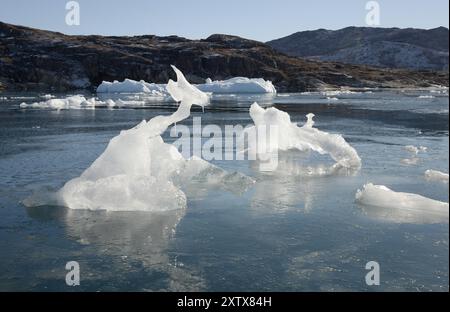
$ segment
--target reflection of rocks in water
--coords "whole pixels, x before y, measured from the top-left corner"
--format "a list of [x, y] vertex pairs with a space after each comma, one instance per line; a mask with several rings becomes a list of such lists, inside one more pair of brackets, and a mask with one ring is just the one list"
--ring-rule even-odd
[[425, 206], [424, 209], [413, 209], [415, 208], [408, 209], [404, 207], [394, 209], [391, 207], [384, 207], [358, 204], [362, 212], [367, 216], [371, 218], [386, 222], [401, 223], [426, 224], [443, 223], [449, 223], [449, 211], [427, 210]]
[[[161, 212], [118, 212], [75, 210], [58, 207], [43, 206], [26, 209], [30, 216], [43, 221], [51, 219], [56, 219], [64, 223], [69, 237], [85, 247], [83, 254], [79, 260], [85, 271], [90, 272], [83, 278], [93, 284], [118, 284], [110, 290], [123, 289], [122, 283], [135, 283], [140, 285], [137, 290], [146, 290], [159, 291], [163, 290], [176, 291], [194, 291], [203, 289], [203, 281], [175, 258], [170, 256], [170, 243], [174, 238], [177, 226], [185, 214], [185, 210], [180, 210]], [[86, 249], [94, 254], [85, 254]]]

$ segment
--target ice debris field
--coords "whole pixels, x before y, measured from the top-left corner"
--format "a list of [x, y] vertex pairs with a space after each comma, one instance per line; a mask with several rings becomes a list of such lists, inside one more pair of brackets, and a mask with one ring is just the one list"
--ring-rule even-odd
[[[168, 127], [189, 117], [192, 105], [207, 106], [209, 102], [209, 95], [205, 92], [239, 92], [239, 90], [265, 90], [265, 92], [276, 92], [271, 83], [263, 80], [239, 78], [221, 82], [208, 81], [205, 85], [191, 85], [177, 68], [173, 66], [177, 76], [177, 82], [170, 80], [165, 86], [127, 80], [123, 82], [104, 83], [98, 88], [103, 92], [150, 92], [162, 97], [167, 92], [175, 101], [180, 103], [176, 112], [167, 116], [156, 116], [148, 121], [144, 120], [133, 128], [121, 131], [119, 135], [111, 139], [105, 150], [80, 176], [69, 181], [56, 193], [37, 192], [22, 202], [27, 206], [60, 205], [74, 209], [103, 210], [156, 211], [182, 209], [186, 207], [187, 199], [182, 187], [201, 177], [209, 186], [226, 190], [245, 190], [257, 182], [252, 178], [237, 172], [228, 172], [197, 157], [186, 158], [172, 145], [165, 142], [161, 136]], [[249, 140], [249, 150], [255, 150], [260, 158], [276, 150], [289, 150], [310, 151], [328, 155], [336, 162], [324, 172], [326, 173], [341, 169], [359, 170], [362, 162], [357, 152], [341, 135], [324, 132], [314, 127], [313, 114], [308, 114], [306, 122], [302, 127], [292, 123], [289, 114], [272, 107], [265, 109], [254, 103], [250, 108], [249, 114], [255, 125], [246, 130], [246, 134], [256, 140]], [[374, 185], [368, 182], [355, 194], [355, 201], [361, 205], [381, 207], [393, 211], [412, 213], [433, 213], [448, 216], [449, 204], [415, 194], [396, 192], [383, 185]], [[31, 107], [44, 105], [50, 108], [93, 108], [99, 104], [95, 99], [87, 99], [81, 96], [75, 96], [64, 99], [49, 99], [39, 104], [30, 104]], [[424, 174], [425, 178], [433, 182], [448, 183], [448, 174], [433, 170], [427, 170]], [[277, 133], [268, 141], [263, 141], [258, 133], [262, 126], [275, 126]], [[414, 157], [421, 152], [427, 152], [425, 147], [406, 146], [405, 150]], [[114, 106], [116, 103], [105, 101], [101, 105]], [[266, 148], [261, 153], [260, 144]], [[28, 107], [27, 103], [20, 107]]]

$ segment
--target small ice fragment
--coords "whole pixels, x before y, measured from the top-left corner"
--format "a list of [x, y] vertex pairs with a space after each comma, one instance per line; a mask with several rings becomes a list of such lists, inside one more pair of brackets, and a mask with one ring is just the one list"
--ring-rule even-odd
[[449, 183], [449, 175], [448, 173], [444, 173], [440, 171], [430, 169], [425, 171], [425, 178], [430, 181], [438, 181], [444, 183]]
[[409, 158], [401, 159], [400, 163], [407, 165], [414, 165], [418, 164], [419, 160], [419, 158], [415, 157], [411, 158]]
[[[369, 183], [364, 185], [362, 189], [357, 191], [355, 195], [356, 202], [369, 207], [368, 211], [373, 214], [375, 214], [379, 217], [387, 218], [397, 222], [423, 222], [427, 223], [444, 222], [448, 223], [449, 209], [449, 204], [422, 196], [417, 194], [400, 192], [396, 192], [383, 185], [375, 185]], [[378, 209], [374, 209], [370, 207], [378, 207]]]
[[414, 154], [418, 154], [419, 150], [419, 148], [415, 146], [411, 145], [408, 145], [404, 147], [405, 150]]

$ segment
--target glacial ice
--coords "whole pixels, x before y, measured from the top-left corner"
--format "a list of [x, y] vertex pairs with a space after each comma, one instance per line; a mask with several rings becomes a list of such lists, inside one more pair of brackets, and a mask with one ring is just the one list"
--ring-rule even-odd
[[99, 93], [149, 93], [159, 97], [163, 97], [170, 96], [166, 89], [166, 85], [162, 84], [148, 83], [143, 80], [137, 81], [129, 79], [125, 79], [122, 83], [116, 80], [114, 82], [110, 82], [104, 81], [98, 86], [97, 91]]
[[52, 109], [60, 110], [63, 109], [95, 109], [96, 103], [97, 105], [95, 98], [87, 99], [83, 96], [79, 95], [75, 95], [62, 99], [49, 99], [45, 101], [32, 103], [33, 104], [28, 104], [24, 102], [20, 104], [20, 108], [31, 108]]
[[358, 92], [342, 89], [344, 90], [330, 90], [322, 91], [321, 93], [322, 95], [327, 97], [328, 98], [332, 98], [338, 95], [353, 94], [358, 94]]
[[[177, 111], [167, 116], [158, 115], [148, 121], [144, 120], [132, 129], [121, 131], [119, 135], [111, 139], [104, 152], [78, 177], [67, 182], [52, 199], [55, 203], [74, 209], [104, 210], [117, 211], [165, 211], [184, 208], [186, 204], [186, 195], [179, 187], [183, 182], [192, 180], [199, 176], [209, 177], [206, 182], [214, 186], [226, 188], [228, 183], [233, 184], [235, 188], [244, 189], [255, 181], [241, 174], [237, 180], [232, 178], [237, 175], [227, 172], [201, 159], [185, 159], [173, 145], [165, 143], [160, 135], [171, 125], [189, 117], [191, 106], [195, 104], [203, 107], [209, 103], [209, 97], [188, 82], [177, 68], [173, 67], [177, 75], [177, 82], [169, 80], [167, 90], [175, 100], [181, 102]], [[24, 201], [26, 206], [35, 206], [45, 204], [39, 194]], [[211, 179], [215, 176], [216, 180]]]
[[410, 158], [405, 158], [400, 160], [401, 163], [405, 165], [416, 165], [418, 164], [420, 160], [418, 157], [419, 152], [425, 153], [428, 150], [427, 147], [422, 146], [416, 147], [418, 146], [409, 145], [405, 146], [404, 145], [404, 150], [412, 154]]
[[[333, 168], [340, 168], [359, 169], [361, 166], [361, 160], [355, 149], [347, 143], [341, 135], [337, 134], [331, 134], [314, 128], [313, 114], [308, 114], [306, 123], [300, 127], [291, 122], [289, 114], [272, 107], [265, 109], [260, 106], [255, 102], [250, 108], [250, 115], [255, 125], [247, 129], [244, 133], [248, 135], [248, 150], [259, 155], [272, 152], [278, 150], [287, 151], [285, 150], [296, 149], [302, 151], [312, 150], [320, 154], [328, 154], [336, 163]], [[265, 142], [260, 139], [263, 138], [258, 131], [269, 131]], [[270, 133], [270, 129], [273, 125], [276, 129], [276, 133]], [[265, 146], [262, 149], [259, 145]]]
[[[119, 98], [115, 100], [111, 99], [99, 100], [95, 98], [86, 99], [84, 96], [78, 95], [60, 99], [54, 99], [54, 98], [44, 101], [28, 104], [24, 102], [20, 104], [20, 108], [25, 109], [46, 109], [53, 110], [84, 109], [94, 109], [100, 107], [112, 108], [117, 107], [121, 108], [126, 107], [140, 107], [145, 106], [146, 102], [143, 100], [128, 100], [130, 99], [123, 100]], [[156, 98], [151, 98], [155, 100]], [[162, 98], [157, 98], [158, 100]]]
[[448, 220], [449, 204], [447, 203], [435, 200], [416, 194], [410, 193], [396, 192], [382, 185], [373, 185], [372, 182], [364, 185], [362, 189], [357, 191], [355, 198], [358, 203], [369, 206], [381, 207], [386, 209], [399, 210], [404, 210], [404, 212], [417, 213], [429, 213], [442, 214], [446, 215]]
[[419, 152], [425, 152], [427, 151], [427, 147], [422, 146], [416, 147], [418, 146], [408, 145], [403, 147], [405, 148], [404, 149], [409, 152], [415, 155], [419, 154]]
[[[208, 78], [204, 84], [195, 85], [198, 89], [204, 92], [215, 93], [276, 93], [276, 89], [273, 85], [271, 81], [267, 81], [261, 78], [254, 78], [237, 77], [226, 80], [218, 81], [213, 81]], [[170, 97], [170, 93], [166, 89], [166, 85], [162, 84], [149, 83], [142, 80], [140, 81], [135, 81], [130, 79], [126, 79], [122, 82], [115, 81], [111, 82], [103, 81], [97, 89], [97, 93], [148, 93], [158, 97]]]
[[449, 175], [450, 174], [435, 170], [433, 170], [430, 169], [425, 171], [425, 178], [430, 181], [436, 181], [449, 184]]
[[276, 89], [271, 81], [260, 78], [235, 77], [227, 80], [222, 80], [212, 81], [211, 79], [207, 79], [205, 84], [196, 85], [202, 92], [219, 93], [277, 93]]

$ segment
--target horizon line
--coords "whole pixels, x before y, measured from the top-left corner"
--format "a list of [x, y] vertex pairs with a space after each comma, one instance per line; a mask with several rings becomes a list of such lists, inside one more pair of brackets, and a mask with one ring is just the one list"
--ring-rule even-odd
[[138, 37], [145, 36], [168, 37], [177, 37], [194, 41], [195, 40], [204, 40], [214, 35], [221, 35], [232, 36], [254, 41], [265, 43], [287, 37], [294, 34], [304, 32], [312, 32], [321, 30], [328, 31], [337, 31], [349, 28], [360, 28], [389, 29], [393, 29], [406, 30], [408, 29], [423, 30], [427, 31], [442, 28], [449, 30], [449, 27], [444, 26], [440, 26], [429, 28], [407, 27], [391, 27], [369, 26], [356, 26], [352, 25], [336, 29], [319, 28], [313, 29], [309, 29], [296, 31], [278, 38], [274, 38], [267, 41], [262, 41], [255, 39], [232, 34], [226, 33], [213, 33], [209, 35], [204, 38], [191, 38], [182, 36], [175, 34], [167, 35], [149, 34], [151, 33], [139, 34], [115, 35], [98, 33], [80, 34], [68, 34], [60, 31], [40, 28], [17, 24], [10, 23], [6, 22], [0, 20], [0, 24], [1, 23], [18, 27], [50, 32], [61, 34], [67, 36], [90, 36], [113, 37]]

